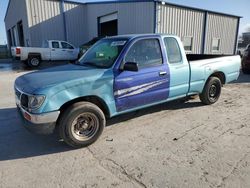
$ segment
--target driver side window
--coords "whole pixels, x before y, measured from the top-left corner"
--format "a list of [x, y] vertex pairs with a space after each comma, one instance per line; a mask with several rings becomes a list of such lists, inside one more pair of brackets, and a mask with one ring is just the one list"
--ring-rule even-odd
[[125, 62], [131, 62], [138, 63], [139, 68], [143, 68], [155, 66], [162, 65], [163, 61], [162, 59], [162, 55], [160, 45], [158, 39], [145, 39], [135, 42], [133, 45], [129, 50], [125, 57]]

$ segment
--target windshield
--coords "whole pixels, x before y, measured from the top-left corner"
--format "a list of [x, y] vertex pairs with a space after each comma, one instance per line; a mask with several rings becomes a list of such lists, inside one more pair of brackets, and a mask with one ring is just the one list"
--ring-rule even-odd
[[127, 42], [128, 39], [119, 38], [114, 39], [110, 38], [111, 39], [103, 39], [98, 42], [91, 48], [87, 51], [85, 55], [82, 56], [82, 58], [80, 58], [79, 63], [81, 65], [92, 66], [100, 68], [108, 68], [112, 66], [115, 62], [117, 58], [120, 54], [124, 47]]

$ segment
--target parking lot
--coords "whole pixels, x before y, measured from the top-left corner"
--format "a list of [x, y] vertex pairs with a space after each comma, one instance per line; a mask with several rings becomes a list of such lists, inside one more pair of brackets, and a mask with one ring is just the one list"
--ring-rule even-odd
[[[194, 188], [219, 187], [245, 188], [250, 186], [250, 105], [249, 101], [250, 95], [250, 75], [241, 75], [238, 81], [224, 87], [219, 102], [211, 106], [203, 106], [197, 98], [185, 103], [178, 101], [152, 107], [108, 120], [108, 124], [103, 134], [97, 142], [87, 148], [72, 150], [59, 139], [57, 134], [46, 136], [40, 136], [30, 133], [24, 129], [16, 111], [13, 88], [14, 80], [21, 75], [34, 70], [28, 69], [17, 61], [1, 60], [0, 67], [0, 187], [79, 187], [83, 188], [88, 187], [186, 187]], [[65, 62], [51, 64], [47, 62], [40, 69], [58, 65], [65, 64]]]

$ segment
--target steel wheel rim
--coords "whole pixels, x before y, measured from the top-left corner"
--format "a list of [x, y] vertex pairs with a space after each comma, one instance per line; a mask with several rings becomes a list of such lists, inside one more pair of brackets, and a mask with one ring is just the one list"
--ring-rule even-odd
[[92, 113], [87, 113], [87, 112], [79, 115], [75, 118], [71, 125], [71, 132], [74, 138], [80, 141], [87, 141], [91, 139], [95, 136], [98, 131], [99, 127], [99, 121], [96, 115]]
[[39, 60], [37, 58], [33, 58], [31, 59], [31, 63], [33, 66], [37, 66], [39, 64]]
[[212, 87], [209, 88], [209, 98], [212, 100], [216, 100], [218, 98], [219, 92], [219, 88], [214, 84], [210, 86]]

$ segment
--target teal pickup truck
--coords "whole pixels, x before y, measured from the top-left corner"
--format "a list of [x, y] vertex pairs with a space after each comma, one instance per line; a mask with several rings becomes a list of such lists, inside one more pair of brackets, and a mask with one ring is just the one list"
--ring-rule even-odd
[[214, 103], [219, 99], [221, 92], [221, 88], [224, 84], [238, 79], [241, 61], [239, 56], [199, 55], [186, 55], [180, 39], [176, 36], [166, 35], [150, 34], [148, 35], [128, 35], [111, 37], [102, 39], [89, 49], [76, 64], [70, 64], [31, 73], [22, 76], [16, 79], [15, 86], [16, 103], [25, 126], [30, 130], [37, 133], [46, 134], [52, 133], [57, 125], [58, 126], [61, 138], [69, 145], [76, 148], [87, 146], [95, 142], [102, 133], [106, 123], [106, 119], [115, 116], [154, 105], [194, 95], [199, 95], [202, 103], [209, 105]]

